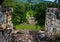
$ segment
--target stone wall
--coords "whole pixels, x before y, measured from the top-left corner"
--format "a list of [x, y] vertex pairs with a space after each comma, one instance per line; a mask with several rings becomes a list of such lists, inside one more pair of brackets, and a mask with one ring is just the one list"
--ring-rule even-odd
[[36, 23], [35, 18], [33, 16], [29, 16], [27, 19], [27, 22], [32, 25], [35, 25]]
[[3, 6], [0, 6], [0, 39], [1, 41], [0, 42], [11, 42], [11, 35], [13, 30], [13, 26], [11, 18], [11, 11], [12, 13], [11, 8]]
[[[48, 36], [51, 37], [49, 36], [54, 35], [59, 32], [58, 30], [56, 29], [58, 29], [58, 25], [59, 25], [60, 25], [58, 22], [60, 19], [57, 19], [60, 17], [56, 16], [60, 13], [59, 12], [58, 8], [48, 8], [46, 11], [46, 15], [45, 26], [45, 30]], [[60, 30], [60, 26], [59, 26], [59, 30]], [[58, 32], [57, 32], [57, 31], [58, 31]]]

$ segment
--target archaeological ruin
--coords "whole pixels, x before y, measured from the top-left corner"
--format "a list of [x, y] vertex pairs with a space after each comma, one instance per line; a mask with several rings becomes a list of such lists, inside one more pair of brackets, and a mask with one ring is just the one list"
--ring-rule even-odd
[[46, 15], [45, 26], [45, 30], [48, 36], [59, 34], [60, 34], [60, 12], [58, 8], [48, 8], [46, 11]]
[[11, 19], [11, 15], [12, 9], [4, 6], [0, 6], [0, 42], [11, 42], [11, 36], [13, 29], [13, 25]]
[[[50, 42], [52, 40], [48, 41], [48, 39], [50, 39], [50, 38], [54, 38], [56, 34], [57, 35], [57, 34], [60, 34], [60, 10], [58, 8], [48, 8], [48, 9], [46, 9], [46, 14], [45, 14], [46, 15], [46, 18], [45, 18], [45, 26], [43, 32], [42, 30], [17, 30], [13, 27], [13, 23], [12, 23], [12, 12], [13, 12], [13, 8], [7, 6], [3, 6], [1, 4], [4, 0], [2, 0], [0, 1], [0, 42]], [[31, 25], [37, 25], [37, 21], [35, 21], [35, 18], [33, 16], [31, 16], [27, 18], [29, 24], [31, 24]], [[47, 39], [47, 38], [49, 38]], [[60, 41], [59, 42], [60, 42]]]

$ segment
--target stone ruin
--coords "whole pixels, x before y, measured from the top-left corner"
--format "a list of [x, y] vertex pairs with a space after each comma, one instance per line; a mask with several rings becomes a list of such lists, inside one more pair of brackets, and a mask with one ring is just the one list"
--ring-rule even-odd
[[49, 8], [46, 10], [46, 14], [45, 27], [45, 31], [49, 37], [51, 36], [52, 38], [52, 35], [60, 34], [60, 12], [58, 8]]
[[[12, 9], [13, 8], [8, 7], [0, 6], [0, 42], [41, 42], [43, 39], [44, 41], [43, 42], [45, 42], [46, 37], [47, 39], [46, 35], [46, 33], [48, 37], [52, 37], [53, 35], [60, 34], [60, 12], [58, 8], [49, 8], [46, 10], [46, 14], [45, 27], [45, 31], [38, 31], [34, 30], [36, 31], [30, 30], [32, 31], [28, 30], [15, 30], [17, 31], [13, 30], [13, 24], [11, 19], [12, 13], [11, 15]], [[34, 21], [34, 18], [31, 20]], [[31, 18], [30, 17], [30, 19], [31, 19]], [[32, 23], [31, 22], [31, 24], [32, 24]]]
[[15, 33], [13, 33], [12, 38], [12, 42], [42, 42], [46, 41], [46, 37], [44, 33], [44, 31], [32, 30], [21, 30]]
[[36, 19], [32, 16], [28, 16], [30, 17], [27, 17], [27, 22], [32, 25], [35, 25], [37, 21], [34, 20]]
[[0, 42], [11, 42], [11, 37], [13, 29], [13, 25], [11, 20], [11, 16], [12, 8], [7, 7], [3, 6], [0, 6]]

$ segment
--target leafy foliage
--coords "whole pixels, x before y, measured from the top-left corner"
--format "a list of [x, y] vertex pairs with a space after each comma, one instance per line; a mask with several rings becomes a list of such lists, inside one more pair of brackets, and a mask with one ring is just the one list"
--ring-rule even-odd
[[9, 5], [7, 6], [12, 6], [12, 8], [15, 4], [13, 0], [4, 0], [4, 3], [3, 1], [2, 5], [6, 6]]
[[19, 23], [25, 22], [25, 7], [22, 5], [18, 6], [20, 5], [18, 5], [14, 7], [14, 11], [12, 15], [12, 18], [14, 25], [21, 24]]
[[39, 26], [43, 27], [45, 23], [45, 16], [46, 14], [45, 13], [47, 8], [59, 8], [60, 6], [60, 5], [55, 3], [49, 2], [45, 2], [47, 3], [42, 3], [35, 5], [35, 10], [34, 11], [38, 12], [33, 16], [37, 19], [35, 20], [38, 21], [38, 25], [41, 25]]

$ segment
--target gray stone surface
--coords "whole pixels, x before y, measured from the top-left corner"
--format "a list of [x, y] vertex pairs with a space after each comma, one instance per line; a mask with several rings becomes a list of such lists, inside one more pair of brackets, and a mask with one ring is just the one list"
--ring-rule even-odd
[[[13, 27], [13, 25], [11, 21], [11, 15], [10, 8], [4, 7], [0, 7], [0, 42], [11, 42], [12, 36], [11, 38]], [[2, 9], [3, 9], [3, 10], [2, 11]], [[9, 10], [9, 11], [8, 12], [8, 10]]]
[[[47, 34], [50, 37], [50, 36], [54, 35], [60, 31], [60, 26], [57, 25], [60, 25], [59, 23], [60, 21], [59, 20], [60, 20], [59, 18], [60, 16], [59, 15], [60, 13], [59, 13], [60, 11], [58, 10], [58, 8], [49, 8], [46, 10], [45, 30]], [[59, 27], [59, 30], [58, 30], [58, 27]], [[59, 17], [58, 17], [59, 16]], [[59, 22], [58, 21], [59, 21]]]

